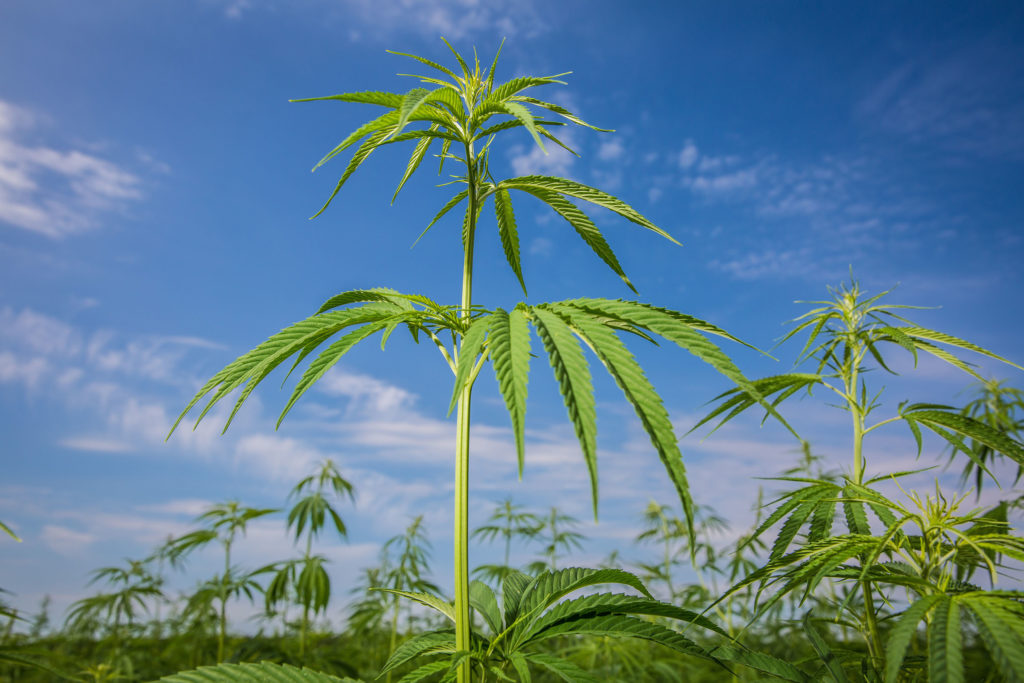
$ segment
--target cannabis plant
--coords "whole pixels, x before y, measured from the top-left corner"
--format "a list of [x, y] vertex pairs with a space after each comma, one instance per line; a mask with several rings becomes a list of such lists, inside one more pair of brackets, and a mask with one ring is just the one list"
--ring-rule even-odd
[[[290, 360], [292, 369], [311, 357], [278, 420], [279, 425], [299, 398], [357, 344], [378, 333], [385, 344], [398, 327], [406, 328], [413, 340], [434, 344], [455, 378], [449, 412], [455, 411], [454, 590], [455, 649], [467, 653], [472, 649], [470, 630], [468, 483], [470, 456], [470, 409], [473, 386], [484, 365], [490, 362], [510, 416], [520, 473], [524, 462], [527, 383], [532, 352], [531, 329], [537, 335], [553, 369], [589, 474], [595, 515], [598, 495], [596, 413], [590, 370], [583, 348], [589, 349], [612, 376], [636, 412], [677, 491], [691, 530], [693, 505], [674, 429], [660, 398], [621, 336], [651, 341], [659, 336], [691, 352], [756, 397], [758, 391], [708, 336], [736, 340], [722, 329], [686, 314], [635, 301], [584, 298], [548, 303], [519, 303], [509, 308], [485, 308], [473, 301], [474, 256], [485, 207], [490, 203], [504, 255], [525, 293], [514, 194], [540, 201], [568, 223], [592, 251], [631, 289], [636, 291], [599, 228], [577, 202], [604, 209], [675, 243], [673, 238], [627, 203], [603, 191], [568, 179], [534, 174], [500, 179], [490, 161], [499, 139], [527, 133], [542, 150], [547, 142], [570, 150], [556, 134], [566, 125], [602, 131], [563, 107], [527, 94], [542, 86], [562, 83], [559, 76], [519, 76], [503, 83], [496, 81], [497, 56], [486, 70], [474, 56], [472, 65], [452, 48], [457, 67], [453, 70], [426, 58], [404, 54], [429, 70], [407, 93], [355, 92], [298, 100], [364, 104], [384, 109], [337, 144], [315, 168], [354, 148], [333, 192], [316, 215], [320, 215], [374, 150], [409, 141], [414, 147], [395, 190], [395, 197], [433, 149], [442, 167], [455, 167], [454, 192], [428, 224], [424, 233], [459, 206], [464, 211], [458, 224], [462, 243], [461, 297], [457, 304], [442, 304], [422, 295], [379, 288], [344, 292], [328, 299], [313, 315], [284, 329], [216, 373], [187, 405], [175, 427], [188, 412], [205, 400], [196, 422], [234, 391], [239, 390], [225, 430], [255, 388], [276, 368]], [[460, 683], [469, 680], [469, 660], [457, 670]]]
[[503, 564], [486, 564], [477, 566], [472, 572], [499, 585], [503, 578], [513, 570], [510, 564], [511, 541], [516, 538], [531, 539], [539, 533], [542, 525], [541, 518], [534, 513], [522, 510], [522, 506], [514, 504], [509, 498], [497, 505], [485, 524], [474, 529], [472, 537], [488, 541], [501, 540], [504, 546]]
[[[964, 681], [964, 632], [976, 632], [991, 657], [991, 665], [1010, 681], [1024, 678], [1024, 592], [984, 589], [970, 582], [982, 570], [994, 587], [1003, 557], [1024, 561], [1024, 539], [1013, 535], [1006, 521], [1005, 505], [989, 512], [960, 510], [964, 497], [948, 496], [937, 487], [933, 497], [907, 491], [905, 504], [879, 490], [880, 483], [899, 481], [907, 472], [868, 475], [864, 441], [879, 430], [903, 423], [910, 431], [921, 454], [924, 429], [934, 433], [991, 477], [979, 445], [1024, 464], [1024, 446], [988, 422], [946, 405], [901, 402], [893, 415], [871, 420], [882, 407], [881, 391], [869, 390], [865, 376], [870, 369], [892, 373], [890, 351], [908, 353], [916, 363], [920, 354], [928, 354], [981, 380], [976, 370], [955, 352], [968, 351], [1022, 369], [1017, 365], [968, 341], [914, 324], [896, 312], [911, 307], [883, 304], [884, 293], [868, 297], [854, 280], [800, 319], [783, 341], [805, 331], [809, 334], [797, 361], [813, 363], [813, 371], [770, 377], [755, 381], [757, 396], [737, 388], [718, 397], [719, 404], [698, 425], [720, 418], [719, 426], [767, 396], [774, 406], [805, 390], [828, 391], [850, 418], [852, 431], [852, 466], [843, 477], [781, 477], [802, 487], [782, 494], [751, 538], [761, 537], [780, 524], [765, 564], [739, 582], [719, 600], [756, 585], [762, 613], [789, 595], [800, 605], [828, 580], [853, 588], [835, 608], [834, 622], [861, 632], [867, 653], [825, 651], [825, 642], [807, 619], [805, 632], [825, 663], [820, 675], [843, 681], [850, 669], [867, 680], [920, 680], [920, 666], [926, 666], [931, 680]], [[925, 640], [917, 639], [918, 623], [927, 622]], [[847, 526], [844, 534], [834, 527], [840, 514]], [[906, 656], [912, 645], [922, 653], [910, 661]], [[882, 620], [895, 624], [886, 633]]]
[[353, 498], [353, 486], [343, 477], [334, 462], [329, 459], [319, 465], [316, 472], [300, 480], [288, 495], [295, 502], [287, 515], [287, 528], [293, 532], [296, 544], [305, 537], [304, 553], [301, 557], [272, 564], [256, 573], [271, 572], [273, 576], [265, 589], [265, 605], [268, 612], [272, 612], [275, 606], [294, 597], [302, 608], [299, 632], [299, 658], [304, 657], [311, 615], [326, 612], [331, 596], [331, 583], [325, 567], [327, 559], [312, 552], [313, 541], [328, 526], [328, 518], [336, 533], [342, 538], [347, 538], [347, 529], [342, 519], [329, 498]]
[[175, 565], [194, 550], [215, 542], [220, 543], [224, 553], [224, 573], [204, 582], [189, 599], [186, 608], [186, 614], [204, 614], [215, 601], [219, 603], [217, 652], [216, 661], [220, 663], [224, 659], [227, 628], [227, 604], [230, 598], [244, 594], [250, 601], [261, 588], [254, 580], [252, 573], [242, 571], [231, 564], [231, 551], [237, 537], [245, 534], [248, 523], [254, 519], [276, 512], [276, 509], [263, 509], [243, 507], [236, 500], [212, 506], [198, 516], [196, 521], [205, 527], [168, 541], [162, 552]]

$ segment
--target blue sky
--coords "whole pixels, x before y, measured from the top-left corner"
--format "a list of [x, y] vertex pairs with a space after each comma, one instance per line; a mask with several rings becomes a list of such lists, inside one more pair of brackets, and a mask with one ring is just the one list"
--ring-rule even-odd
[[[325, 456], [336, 459], [358, 489], [357, 505], [343, 508], [352, 541], [324, 545], [340, 587], [373, 562], [380, 541], [400, 531], [413, 514], [426, 514], [440, 584], [449, 585], [453, 422], [445, 417], [451, 377], [434, 350], [395, 337], [385, 353], [371, 345], [348, 356], [275, 432], [273, 422], [287, 395], [268, 382], [223, 438], [215, 421], [163, 443], [169, 424], [206, 376], [283, 326], [314, 312], [326, 297], [346, 289], [385, 286], [456, 302], [461, 260], [456, 223], [446, 222], [408, 249], [449, 192], [426, 166], [390, 206], [407, 150], [379, 152], [356, 174], [324, 216], [309, 222], [335, 183], [341, 164], [308, 171], [338, 140], [372, 115], [370, 107], [333, 103], [288, 104], [288, 99], [362, 90], [406, 91], [417, 83], [394, 75], [415, 68], [388, 48], [450, 62], [440, 35], [488, 60], [505, 37], [498, 77], [574, 72], [545, 95], [616, 133], [570, 132], [581, 158], [534, 150], [527, 135], [508, 136], [491, 157], [494, 174], [561, 174], [614, 192], [681, 240], [681, 249], [610, 215], [593, 213], [644, 300], [705, 318], [766, 349], [804, 309], [793, 300], [818, 299], [853, 272], [872, 292], [896, 286], [893, 302], [942, 307], [917, 313], [914, 319], [1022, 361], [1024, 220], [1024, 49], [1019, 44], [1024, 12], [1010, 3], [848, 5], [792, 3], [443, 2], [216, 0], [81, 3], [36, 0], [7, 2], [0, 11], [0, 435], [0, 517], [24, 538], [22, 545], [3, 540], [0, 581], [16, 606], [30, 611], [48, 593], [59, 610], [84, 593], [87, 570], [145, 554], [167, 535], [181, 533], [207, 504], [234, 498], [253, 506], [279, 506], [291, 484]], [[492, 379], [486, 377], [475, 394], [473, 507], [477, 522], [506, 495], [539, 511], [552, 504], [587, 520], [590, 504], [583, 466], [546, 364], [538, 358], [531, 376], [526, 474], [516, 482], [511, 433]], [[610, 381], [598, 381], [602, 522], [581, 527], [592, 539], [578, 562], [595, 562], [617, 546], [631, 560], [647, 552], [630, 544], [648, 499], [670, 502], [672, 489], [630, 410]], [[739, 531], [749, 519], [758, 481], [790, 465], [798, 446], [779, 429], [750, 422], [681, 442], [698, 502], [714, 505]], [[529, 301], [631, 294], [568, 230], [534, 205], [518, 203]], [[728, 387], [676, 348], [636, 349], [682, 434], [693, 424], [706, 400]], [[885, 381], [892, 400], [963, 401], [970, 378], [924, 362], [915, 372]], [[522, 298], [490, 225], [478, 244], [476, 301], [506, 308]], [[846, 466], [844, 415], [807, 400], [785, 413], [836, 467]], [[254, 566], [292, 552], [279, 518], [254, 524], [238, 559]], [[894, 429], [869, 445], [869, 461], [876, 472], [913, 463], [906, 434]], [[780, 364], [733, 346], [735, 360], [751, 377], [785, 371], [798, 349], [779, 349]], [[215, 569], [212, 558], [198, 558], [182, 586]], [[982, 363], [983, 372], [1024, 383], [1009, 370]], [[491, 549], [480, 548], [473, 561], [493, 559]]]

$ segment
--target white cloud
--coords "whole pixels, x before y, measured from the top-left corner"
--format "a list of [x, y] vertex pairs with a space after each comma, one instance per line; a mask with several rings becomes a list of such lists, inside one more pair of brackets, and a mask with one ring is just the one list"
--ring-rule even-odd
[[347, 397], [349, 401], [348, 406], [350, 414], [390, 414], [411, 407], [416, 399], [415, 395], [403, 389], [368, 375], [351, 372], [339, 367], [335, 367], [321, 378], [317, 384], [319, 390], [330, 395]]
[[530, 241], [529, 253], [532, 255], [538, 255], [546, 257], [551, 255], [553, 251], [554, 245], [552, 241], [543, 237], [536, 237]]
[[692, 140], [687, 140], [684, 147], [680, 152], [678, 158], [678, 163], [681, 168], [686, 169], [690, 168], [697, 162], [699, 154], [696, 146]]
[[529, 0], [398, 0], [387, 2], [372, 0], [343, 0], [339, 8], [351, 25], [353, 18], [363, 24], [362, 29], [368, 32], [392, 32], [399, 30], [415, 32], [433, 39], [440, 35], [457, 40], [473, 37], [478, 39], [481, 33], [488, 32], [502, 36], [535, 36], [547, 30], [547, 26]]
[[[566, 177], [570, 175], [571, 170], [577, 158], [568, 151], [549, 143], [546, 147], [547, 153], [534, 144], [527, 148], [522, 145], [516, 145], [509, 148], [510, 163], [516, 176], [529, 175], [550, 175]], [[569, 134], [562, 134], [562, 139], [567, 145], [572, 146]]]
[[616, 160], [621, 158], [625, 154], [625, 149], [621, 142], [617, 139], [613, 139], [607, 142], [603, 142], [600, 146], [598, 152], [598, 158], [602, 160]]
[[757, 170], [752, 168], [716, 176], [699, 176], [688, 181], [689, 186], [695, 191], [706, 194], [730, 193], [743, 189], [748, 189], [756, 185], [758, 180]]
[[648, 190], [648, 198], [651, 203], [655, 203], [660, 199], [663, 194], [663, 190], [657, 187], [653, 187]]
[[74, 556], [79, 554], [98, 539], [94, 534], [72, 530], [64, 526], [47, 524], [42, 529], [41, 538], [53, 551], [66, 556]]
[[251, 434], [240, 439], [235, 450], [234, 460], [236, 465], [242, 468], [249, 474], [271, 481], [292, 482], [311, 472], [316, 464], [325, 459], [324, 455], [318, 450], [302, 440], [270, 434]]
[[0, 341], [7, 343], [45, 355], [51, 355], [63, 357], [73, 357], [82, 349], [81, 335], [69, 325], [53, 317], [38, 313], [30, 309], [24, 309], [17, 313], [9, 307], [4, 307], [0, 312]]
[[59, 150], [51, 147], [23, 145], [18, 140], [20, 132], [36, 126], [39, 117], [26, 110], [0, 100], [0, 221], [53, 238], [58, 238], [94, 227], [101, 213], [123, 209], [127, 202], [141, 198], [141, 179], [112, 161], [77, 150]]
[[79, 436], [62, 439], [58, 443], [62, 446], [76, 450], [81, 450], [95, 452], [120, 453], [130, 452], [134, 450], [131, 444], [106, 437]]

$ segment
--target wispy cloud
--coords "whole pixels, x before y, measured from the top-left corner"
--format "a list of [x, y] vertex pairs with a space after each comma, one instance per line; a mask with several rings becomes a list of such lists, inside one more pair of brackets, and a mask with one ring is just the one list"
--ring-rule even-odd
[[998, 37], [992, 37], [983, 43], [974, 43], [954, 50], [920, 56], [904, 63], [879, 80], [858, 104], [857, 113], [865, 125], [879, 128], [902, 139], [921, 144], [935, 144], [948, 151], [958, 151], [990, 157], [1009, 157], [1019, 160], [1024, 159], [1024, 66], [1020, 62], [1017, 49]]
[[142, 180], [136, 175], [110, 160], [76, 149], [58, 149], [54, 147], [21, 143], [21, 139], [26, 132], [39, 126], [40, 118], [31, 111], [0, 100], [0, 222], [56, 239], [95, 227], [103, 214], [122, 210], [130, 202], [142, 198]]

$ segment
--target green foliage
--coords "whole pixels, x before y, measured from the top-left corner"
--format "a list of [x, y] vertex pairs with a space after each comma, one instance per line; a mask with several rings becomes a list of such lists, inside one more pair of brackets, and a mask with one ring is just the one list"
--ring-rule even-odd
[[277, 664], [269, 662], [263, 662], [258, 664], [252, 663], [226, 664], [202, 667], [192, 671], [183, 672], [159, 679], [167, 683], [240, 683], [257, 681], [261, 683], [360, 683], [354, 679], [337, 677], [305, 668], [301, 669], [285, 664]]
[[[961, 408], [961, 415], [984, 424], [997, 433], [1017, 442], [1024, 441], [1024, 392], [1008, 385], [1003, 381], [988, 379], [976, 384], [976, 398]], [[982, 440], [972, 439], [967, 444], [970, 453], [968, 461], [963, 464], [962, 476], [964, 483], [973, 479], [976, 494], [980, 497], [984, 480], [983, 474], [987, 471], [986, 464], [999, 458], [1002, 454], [999, 450]], [[1018, 483], [1024, 471], [1024, 467], [1018, 459], [1018, 466], [1013, 485]], [[959, 449], [954, 448], [951, 457], [955, 457]]]
[[251, 601], [261, 588], [254, 578], [255, 572], [244, 572], [231, 565], [231, 550], [237, 536], [244, 536], [249, 522], [277, 511], [276, 509], [243, 508], [237, 500], [212, 506], [197, 517], [196, 522], [205, 527], [170, 540], [158, 551], [158, 555], [165, 557], [175, 564], [180, 562], [190, 553], [215, 541], [220, 543], [224, 551], [224, 568], [223, 573], [203, 583], [190, 598], [185, 610], [187, 615], [201, 617], [208, 614], [214, 601], [219, 601], [219, 630], [217, 652], [217, 663], [224, 660], [227, 635], [227, 617], [226, 610], [229, 599], [244, 595]]
[[[840, 477], [781, 477], [802, 485], [772, 501], [775, 506], [750, 537], [751, 542], [778, 527], [766, 564], [745, 576], [720, 598], [719, 603], [740, 591], [755, 589], [761, 615], [787, 597], [802, 606], [824, 587], [849, 585], [858, 589], [864, 600], [858, 602], [852, 589], [833, 605], [836, 622], [862, 633], [868, 653], [833, 649], [806, 618], [804, 632], [818, 654], [823, 673], [840, 682], [854, 669], [869, 679], [908, 680], [919, 664], [927, 667], [929, 680], [964, 681], [965, 635], [976, 631], [994, 666], [1010, 681], [1021, 677], [1021, 594], [983, 589], [969, 582], [982, 571], [994, 587], [1004, 557], [1024, 561], [1024, 540], [1010, 532], [1004, 503], [990, 510], [959, 511], [966, 496], [948, 497], [937, 486], [934, 497], [905, 492], [910, 504], [894, 501], [879, 490], [879, 485], [914, 473], [892, 473], [865, 480], [864, 440], [872, 431], [902, 420], [909, 427], [921, 453], [923, 426], [972, 459], [967, 471], [988, 472], [985, 462], [998, 453], [1024, 463], [1024, 449], [1004, 420], [988, 419], [977, 405], [963, 410], [932, 404], [900, 404], [894, 416], [869, 424], [868, 417], [882, 405], [879, 396], [868, 391], [864, 376], [873, 366], [891, 372], [882, 351], [898, 348], [915, 358], [922, 351], [976, 377], [968, 363], [942, 346], [969, 351], [1020, 367], [970, 342], [914, 325], [893, 311], [907, 306], [882, 305], [882, 295], [865, 297], [855, 282], [834, 292], [834, 298], [801, 317], [784, 341], [801, 331], [810, 332], [797, 361], [815, 362], [815, 372], [775, 376], [753, 382], [761, 392], [757, 398], [739, 388], [718, 396], [719, 403], [699, 424], [720, 418], [719, 427], [767, 396], [775, 407], [801, 390], [822, 387], [840, 398], [839, 406], [850, 414], [853, 430], [853, 473]], [[888, 605], [894, 625], [886, 639], [880, 624]], [[928, 625], [924, 640], [917, 637], [917, 624], [924, 619]], [[912, 642], [924, 656], [906, 660]], [[835, 529], [836, 518], [842, 516], [846, 530]], [[1007, 414], [1006, 406], [995, 406], [996, 413]]]
[[488, 541], [502, 540], [504, 545], [504, 559], [502, 565], [487, 564], [476, 567], [474, 573], [498, 585], [514, 569], [509, 565], [510, 559], [511, 544], [514, 538], [532, 539], [537, 536], [543, 525], [542, 518], [533, 513], [524, 511], [521, 506], [513, 504], [510, 499], [506, 499], [496, 506], [486, 523], [473, 530], [472, 537]]
[[[456, 648], [453, 630], [447, 629], [428, 631], [414, 636], [396, 650], [385, 666], [385, 673], [418, 657], [440, 656], [439, 660], [421, 666], [401, 680], [413, 683], [453, 671], [459, 663], [467, 661], [480, 678], [528, 681], [538, 672], [549, 672], [566, 681], [593, 681], [598, 680], [568, 660], [554, 656], [539, 649], [543, 643], [563, 636], [582, 635], [646, 640], [684, 654], [719, 663], [707, 650], [681, 633], [644, 617], [668, 619], [722, 634], [721, 629], [698, 613], [654, 600], [638, 577], [622, 570], [571, 568], [544, 572], [532, 578], [517, 571], [510, 572], [504, 580], [501, 604], [493, 590], [481, 581], [473, 582], [469, 600], [485, 626], [474, 630], [471, 649], [463, 652]], [[592, 586], [615, 583], [639, 591], [640, 596], [617, 593], [592, 594], [563, 601], [566, 596]], [[428, 595], [407, 595], [454, 621], [453, 606]]]
[[269, 572], [273, 575], [265, 590], [265, 604], [268, 613], [273, 612], [276, 606], [287, 601], [294, 595], [302, 609], [300, 625], [299, 657], [304, 655], [311, 614], [316, 615], [325, 612], [330, 602], [331, 592], [330, 579], [325, 567], [327, 561], [324, 557], [312, 554], [312, 543], [326, 527], [329, 518], [337, 534], [343, 539], [347, 537], [347, 530], [342, 519], [330, 500], [329, 494], [336, 498], [353, 497], [353, 486], [341, 474], [331, 459], [320, 464], [316, 472], [300, 480], [289, 494], [289, 499], [295, 501], [287, 517], [287, 527], [293, 532], [296, 544], [305, 537], [305, 550], [301, 557], [268, 565], [256, 573]]

